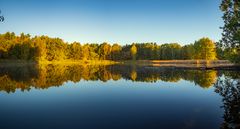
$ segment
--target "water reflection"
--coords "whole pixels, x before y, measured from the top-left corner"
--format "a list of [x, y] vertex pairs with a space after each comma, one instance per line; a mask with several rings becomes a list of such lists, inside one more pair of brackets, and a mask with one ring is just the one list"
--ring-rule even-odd
[[224, 114], [223, 116], [224, 120], [221, 126], [222, 129], [236, 129], [240, 128], [240, 75], [235, 72], [229, 72], [229, 73], [224, 75], [224, 77], [219, 77], [216, 84], [214, 86], [215, 88], [215, 92], [220, 94], [222, 97], [223, 106], [222, 107], [224, 110]]
[[0, 90], [8, 93], [13, 92], [17, 89], [21, 89], [23, 91], [29, 90], [33, 87], [37, 89], [45, 89], [54, 86], [61, 86], [64, 82], [71, 81], [76, 83], [82, 80], [101, 81], [105, 82], [109, 80], [113, 80], [116, 81], [120, 79], [130, 80], [140, 82], [146, 82], [153, 83], [160, 80], [167, 82], [177, 82], [182, 79], [193, 82], [203, 88], [208, 88], [212, 86], [216, 81], [219, 73], [214, 70], [189, 70], [169, 68], [146, 67], [140, 66], [123, 65], [101, 66], [95, 66], [89, 65], [85, 66], [79, 65], [30, 65], [26, 66], [4, 67], [0, 67], [0, 84], [1, 82]]
[[[89, 97], [87, 93], [82, 92], [79, 97], [72, 96], [68, 95], [63, 97], [60, 95], [57, 97], [49, 97], [43, 98], [44, 101], [39, 101], [35, 98], [27, 104], [35, 102], [41, 105], [46, 105], [45, 101], [56, 102], [52, 100], [61, 100], [59, 105], [63, 105], [61, 110], [50, 110], [55, 108], [55, 104], [52, 104], [52, 108], [45, 107], [50, 111], [46, 114], [53, 112], [56, 116], [55, 120], [59, 116], [55, 114], [60, 114], [65, 111], [65, 106], [68, 105], [73, 110], [80, 113], [74, 116], [72, 120], [76, 118], [83, 118], [80, 116], [87, 116], [80, 114], [85, 112], [92, 113], [93, 122], [97, 123], [101, 118], [104, 121], [114, 120], [116, 116], [120, 116], [121, 121], [132, 121], [136, 119], [141, 118], [137, 123], [151, 123], [153, 119], [156, 126], [161, 123], [169, 123], [166, 127], [172, 124], [172, 118], [176, 124], [176, 121], [182, 124], [182, 120], [194, 129], [194, 123], [197, 123], [196, 127], [201, 128], [202, 122], [209, 122], [209, 128], [214, 128], [212, 121], [219, 122], [214, 118], [220, 118], [222, 115], [211, 114], [213, 111], [218, 112], [218, 106], [222, 104], [223, 115], [221, 121], [216, 125], [222, 124], [218, 127], [230, 129], [240, 128], [240, 75], [238, 71], [204, 70], [192, 70], [168, 68], [152, 67], [147, 66], [127, 65], [97, 66], [87, 65], [88, 66], [76, 65], [29, 65], [25, 66], [8, 66], [0, 67], [0, 92], [14, 93], [18, 89], [24, 91], [28, 91], [33, 88], [40, 89], [45, 89], [56, 86], [63, 86], [66, 81], [71, 81], [76, 83], [82, 81], [99, 81], [106, 82], [110, 80], [117, 81], [122, 79], [131, 81], [133, 82], [126, 82], [126, 85], [137, 82], [155, 83], [159, 81], [178, 83], [181, 80], [192, 82], [190, 86], [195, 82], [195, 85], [205, 89], [212, 87], [210, 90], [199, 90], [199, 94], [197, 96], [196, 88], [182, 92], [178, 90], [171, 90], [170, 92], [167, 90], [155, 92], [155, 90], [147, 91], [145, 94], [145, 89], [138, 91], [139, 94], [134, 94], [134, 92], [128, 89], [121, 91], [121, 88], [110, 88], [113, 93], [109, 95], [106, 87], [100, 87], [100, 89], [106, 88], [106, 92], [97, 91], [93, 93], [101, 93], [95, 96]], [[7, 97], [16, 99], [16, 102], [24, 102], [27, 97], [22, 99], [23, 101], [17, 99], [25, 96], [22, 94], [16, 97], [9, 95], [4, 96], [5, 104], [7, 108], [2, 113], [9, 109], [11, 111], [9, 107], [13, 107], [13, 110], [17, 110], [16, 106], [9, 106], [5, 103], [11, 103], [11, 99], [6, 99]], [[222, 102], [217, 99], [213, 99], [214, 95], [212, 89], [218, 94], [222, 97]], [[73, 103], [62, 102], [62, 98], [68, 98], [65, 100], [71, 100]], [[105, 117], [106, 114], [116, 114], [114, 117]], [[54, 120], [53, 115], [45, 117]], [[28, 114], [41, 114], [34, 111]], [[212, 99], [210, 102], [204, 98], [207, 94], [207, 99]], [[206, 121], [205, 117], [209, 117], [210, 121]], [[132, 115], [128, 120], [130, 111]], [[105, 107], [100, 107], [103, 105], [108, 105]], [[85, 117], [81, 120], [85, 122]], [[95, 120], [95, 116], [100, 119]], [[104, 85], [109, 83], [100, 83]], [[15, 114], [11, 117], [17, 117]], [[89, 100], [88, 104], [84, 103]], [[88, 109], [93, 106], [92, 110]], [[177, 89], [182, 87], [174, 87]], [[2, 120], [6, 120], [5, 116]], [[146, 124], [150, 126], [154, 124]], [[216, 107], [211, 105], [217, 105], [220, 102]], [[16, 104], [14, 100], [13, 105]], [[206, 105], [207, 105], [211, 108], [209, 109]], [[128, 122], [122, 123], [124, 125]], [[85, 99], [86, 95], [88, 99]], [[108, 108], [112, 106], [114, 108]], [[37, 107], [41, 109], [43, 107]], [[27, 107], [22, 107], [23, 109]], [[142, 115], [143, 117], [138, 117]], [[115, 125], [118, 121], [114, 123]]]

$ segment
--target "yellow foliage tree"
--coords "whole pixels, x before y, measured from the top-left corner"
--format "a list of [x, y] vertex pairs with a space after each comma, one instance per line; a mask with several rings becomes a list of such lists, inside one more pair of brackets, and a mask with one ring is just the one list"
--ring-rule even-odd
[[137, 48], [135, 44], [132, 44], [131, 49], [130, 48], [131, 55], [133, 60], [136, 60]]
[[201, 38], [201, 39], [197, 41], [194, 43], [195, 51], [195, 58], [198, 59], [212, 60], [216, 59], [216, 47], [214, 41], [210, 40], [212, 39], [206, 38]]

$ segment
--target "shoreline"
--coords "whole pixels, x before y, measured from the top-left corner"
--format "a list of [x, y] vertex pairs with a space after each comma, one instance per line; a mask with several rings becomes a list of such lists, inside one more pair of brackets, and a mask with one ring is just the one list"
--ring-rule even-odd
[[0, 66], [3, 67], [12, 67], [16, 66], [33, 65], [47, 65], [51, 64], [70, 65], [112, 65], [116, 64], [125, 65], [135, 65], [142, 66], [161, 67], [170, 67], [174, 68], [193, 69], [240, 69], [240, 65], [238, 64], [231, 63], [230, 61], [226, 60], [138, 60], [134, 61], [130, 60], [119, 61], [105, 60], [79, 60], [75, 61], [71, 60], [53, 61], [34, 61], [16, 60], [0, 60]]
[[72, 64], [87, 65], [107, 65], [116, 64], [120, 63], [120, 62], [108, 60], [74, 60], [76, 61], [72, 60], [68, 60], [56, 61], [35, 61], [29, 60], [31, 61], [21, 60], [0, 60], [0, 65], [29, 65], [33, 64], [36, 65], [40, 65], [57, 64], [70, 64], [68, 65]]
[[230, 61], [226, 60], [138, 60], [136, 61], [126, 61], [123, 63], [127, 65], [131, 65], [135, 64], [141, 66], [161, 67], [170, 67], [174, 68], [191, 69], [240, 69], [240, 65], [238, 64], [231, 63]]

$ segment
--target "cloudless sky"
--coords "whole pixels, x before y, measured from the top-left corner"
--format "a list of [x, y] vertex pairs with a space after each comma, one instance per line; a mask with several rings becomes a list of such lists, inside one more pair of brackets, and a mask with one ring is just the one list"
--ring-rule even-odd
[[164, 43], [177, 42], [183, 44], [189, 44], [202, 37], [208, 37], [216, 41], [218, 41], [221, 37], [221, 31], [219, 28], [223, 23], [221, 18], [222, 14], [219, 9], [220, 0], [0, 0], [0, 8], [2, 13], [0, 15], [4, 15], [5, 19], [4, 23], [0, 23], [0, 33], [4, 33], [8, 31], [18, 34], [22, 32], [31, 34], [32, 35], [47, 35], [51, 37], [58, 37], [70, 42], [77, 41], [83, 43], [100, 43], [105, 42], [125, 44], [129, 44], [133, 42], [151, 42]]

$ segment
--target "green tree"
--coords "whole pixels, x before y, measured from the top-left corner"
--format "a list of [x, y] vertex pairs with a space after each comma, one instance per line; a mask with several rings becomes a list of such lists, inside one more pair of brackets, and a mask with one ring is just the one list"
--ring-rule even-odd
[[161, 45], [160, 56], [161, 54], [160, 59], [166, 60], [170, 60], [179, 59], [181, 58], [181, 45], [180, 45], [177, 43], [172, 43], [168, 44], [165, 44]]
[[160, 56], [159, 51], [160, 53], [159, 49], [160, 51], [160, 46], [159, 46], [155, 43], [142, 43], [138, 44], [135, 44], [138, 49], [137, 52], [137, 59], [142, 60], [150, 60], [159, 59]]
[[189, 60], [194, 59], [195, 52], [194, 45], [192, 44], [188, 45], [186, 45], [182, 47], [181, 52], [181, 59], [185, 59]]
[[224, 47], [222, 48], [225, 49], [229, 48], [228, 51], [230, 56], [235, 58], [229, 58], [234, 62], [240, 62], [240, 1], [238, 0], [222, 0], [222, 2], [220, 6], [220, 8], [223, 13], [224, 26], [222, 27], [223, 31], [222, 35], [222, 39], [219, 44], [220, 47]]
[[114, 60], [118, 60], [121, 58], [121, 54], [120, 56], [122, 49], [122, 47], [121, 46], [117, 44], [113, 44], [112, 46], [111, 53], [111, 59]]

